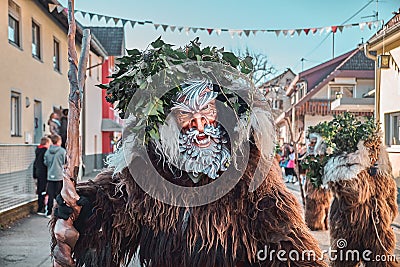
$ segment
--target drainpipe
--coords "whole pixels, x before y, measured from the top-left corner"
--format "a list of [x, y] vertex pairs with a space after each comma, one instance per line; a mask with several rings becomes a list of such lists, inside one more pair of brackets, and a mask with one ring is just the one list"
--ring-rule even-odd
[[377, 63], [377, 56], [374, 55], [370, 53], [368, 45], [370, 44], [367, 41], [364, 45], [364, 53], [366, 57], [372, 60], [374, 60], [375, 64], [375, 118], [377, 123], [379, 124], [380, 120], [380, 85], [381, 75], [380, 68], [379, 70]]

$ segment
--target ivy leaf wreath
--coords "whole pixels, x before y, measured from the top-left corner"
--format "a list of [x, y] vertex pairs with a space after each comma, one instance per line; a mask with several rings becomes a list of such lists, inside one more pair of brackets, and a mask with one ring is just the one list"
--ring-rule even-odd
[[335, 115], [332, 121], [319, 123], [315, 126], [309, 126], [307, 133], [307, 139], [311, 133], [318, 133], [322, 138], [327, 147], [327, 152], [322, 155], [308, 155], [302, 160], [301, 165], [303, 169], [307, 170], [307, 179], [310, 180], [314, 187], [320, 187], [322, 184], [322, 178], [324, 174], [324, 168], [330, 158], [337, 156], [355, 152], [359, 141], [370, 141], [379, 142], [380, 134], [379, 136], [380, 126], [374, 121], [373, 117], [358, 118], [350, 113], [346, 112], [339, 115]]
[[[120, 118], [126, 118], [131, 114], [127, 114], [128, 105], [131, 99], [138, 90], [151, 90], [148, 86], [151, 82], [151, 77], [161, 71], [173, 66], [180, 68], [179, 64], [185, 63], [190, 60], [200, 62], [216, 62], [236, 69], [245, 75], [250, 76], [254, 68], [251, 57], [239, 58], [235, 54], [226, 51], [222, 48], [212, 47], [208, 46], [201, 49], [198, 37], [184, 47], [174, 48], [173, 44], [167, 44], [160, 37], [153, 42], [142, 52], [137, 49], [127, 50], [127, 55], [120, 58], [116, 64], [116, 71], [108, 78], [112, 79], [110, 83], [97, 85], [100, 88], [106, 90], [106, 98], [107, 102], [112, 103], [119, 112]], [[171, 100], [181, 88], [178, 86], [171, 90], [160, 98], [144, 99], [139, 99], [133, 111], [132, 115], [136, 118], [136, 122], [131, 131], [136, 132], [145, 129], [146, 136], [144, 142], [149, 138], [159, 140], [158, 125], [164, 123], [167, 114], [170, 110], [173, 104]], [[235, 95], [225, 88], [219, 88], [219, 94], [218, 99], [234, 110], [238, 114], [245, 112], [249, 107]], [[172, 77], [166, 76], [166, 79], [174, 79], [178, 80], [179, 77]], [[184, 68], [180, 72], [185, 73]]]

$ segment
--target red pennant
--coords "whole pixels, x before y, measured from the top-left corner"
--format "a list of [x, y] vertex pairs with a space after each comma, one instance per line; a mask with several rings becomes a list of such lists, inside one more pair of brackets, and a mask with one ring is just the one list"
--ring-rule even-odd
[[333, 33], [336, 33], [338, 26], [332, 26], [331, 29]]
[[207, 29], [207, 31], [209, 34], [210, 36], [213, 31], [213, 29]]
[[308, 29], [304, 29], [305, 34], [308, 35], [308, 34], [310, 30], [309, 27]]

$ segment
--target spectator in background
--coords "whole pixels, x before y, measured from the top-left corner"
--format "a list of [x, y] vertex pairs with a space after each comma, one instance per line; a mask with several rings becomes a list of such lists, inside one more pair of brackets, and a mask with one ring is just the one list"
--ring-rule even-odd
[[62, 141], [61, 148], [62, 146], [65, 150], [66, 148], [67, 131], [68, 125], [68, 109], [63, 109], [62, 111], [62, 115], [60, 121], [60, 128], [59, 130]]
[[49, 137], [51, 138], [52, 144], [46, 152], [44, 156], [44, 164], [48, 167], [47, 178], [47, 191], [48, 195], [47, 212], [46, 217], [50, 218], [52, 211], [53, 207], [54, 199], [61, 191], [63, 183], [63, 166], [65, 163], [66, 154], [66, 150], [60, 146], [62, 141], [60, 135], [53, 135]]
[[52, 112], [48, 121], [48, 123], [50, 130], [51, 135], [59, 135], [60, 133], [60, 128], [61, 124], [59, 120], [59, 117], [57, 113], [53, 112], [53, 114]]
[[37, 187], [36, 192], [38, 195], [38, 204], [37, 215], [45, 215], [45, 200], [47, 181], [47, 167], [44, 163], [44, 157], [45, 153], [50, 146], [51, 140], [47, 137], [41, 137], [40, 145], [36, 148], [35, 153], [35, 159], [33, 165], [33, 178], [35, 179], [35, 183]]

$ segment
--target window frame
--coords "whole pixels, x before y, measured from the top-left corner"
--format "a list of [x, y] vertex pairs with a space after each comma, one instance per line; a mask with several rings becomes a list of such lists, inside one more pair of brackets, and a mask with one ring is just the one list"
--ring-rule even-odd
[[[39, 24], [34, 20], [32, 18], [32, 25], [31, 29], [32, 33], [32, 44], [31, 42], [32, 48], [32, 56], [37, 59], [40, 60], [42, 59], [41, 46], [41, 28]], [[36, 51], [39, 54], [34, 54], [33, 44], [34, 46], [35, 44], [37, 48]], [[37, 36], [34, 35], [34, 28], [37, 28], [37, 33], [36, 31]], [[37, 44], [34, 43], [34, 36], [37, 37]]]
[[[15, 91], [11, 91], [10, 104], [10, 131], [11, 137], [20, 137], [22, 136], [21, 125], [22, 112], [21, 101], [21, 93]], [[14, 108], [14, 104], [15, 102], [15, 106]]]
[[[343, 94], [342, 95], [342, 97], [349, 98], [356, 98], [356, 85], [352, 84], [330, 84], [329, 86], [328, 95], [328, 99], [332, 100], [336, 99], [336, 93], [332, 97], [332, 89], [335, 88], [339, 88], [338, 94], [339, 93]], [[344, 88], [349, 88], [351, 87], [352, 89], [352, 97], [346, 97], [344, 94]]]
[[[8, 34], [7, 38], [10, 44], [22, 49], [22, 45], [21, 26], [21, 10], [19, 6], [13, 1], [12, 0], [8, 0], [8, 23], [7, 34]], [[15, 28], [13, 28], [14, 30], [14, 36], [17, 40], [17, 42], [14, 41], [9, 38], [10, 34], [10, 19], [12, 19], [17, 24]]]
[[[395, 111], [397, 112], [384, 113], [385, 140], [385, 144], [389, 147], [400, 147], [400, 111]], [[397, 140], [393, 138], [396, 138], [396, 133], [397, 135]]]
[[[60, 52], [60, 42], [57, 38], [53, 37], [53, 69], [58, 72], [61, 72]], [[57, 50], [56, 52], [56, 48], [57, 46]]]

